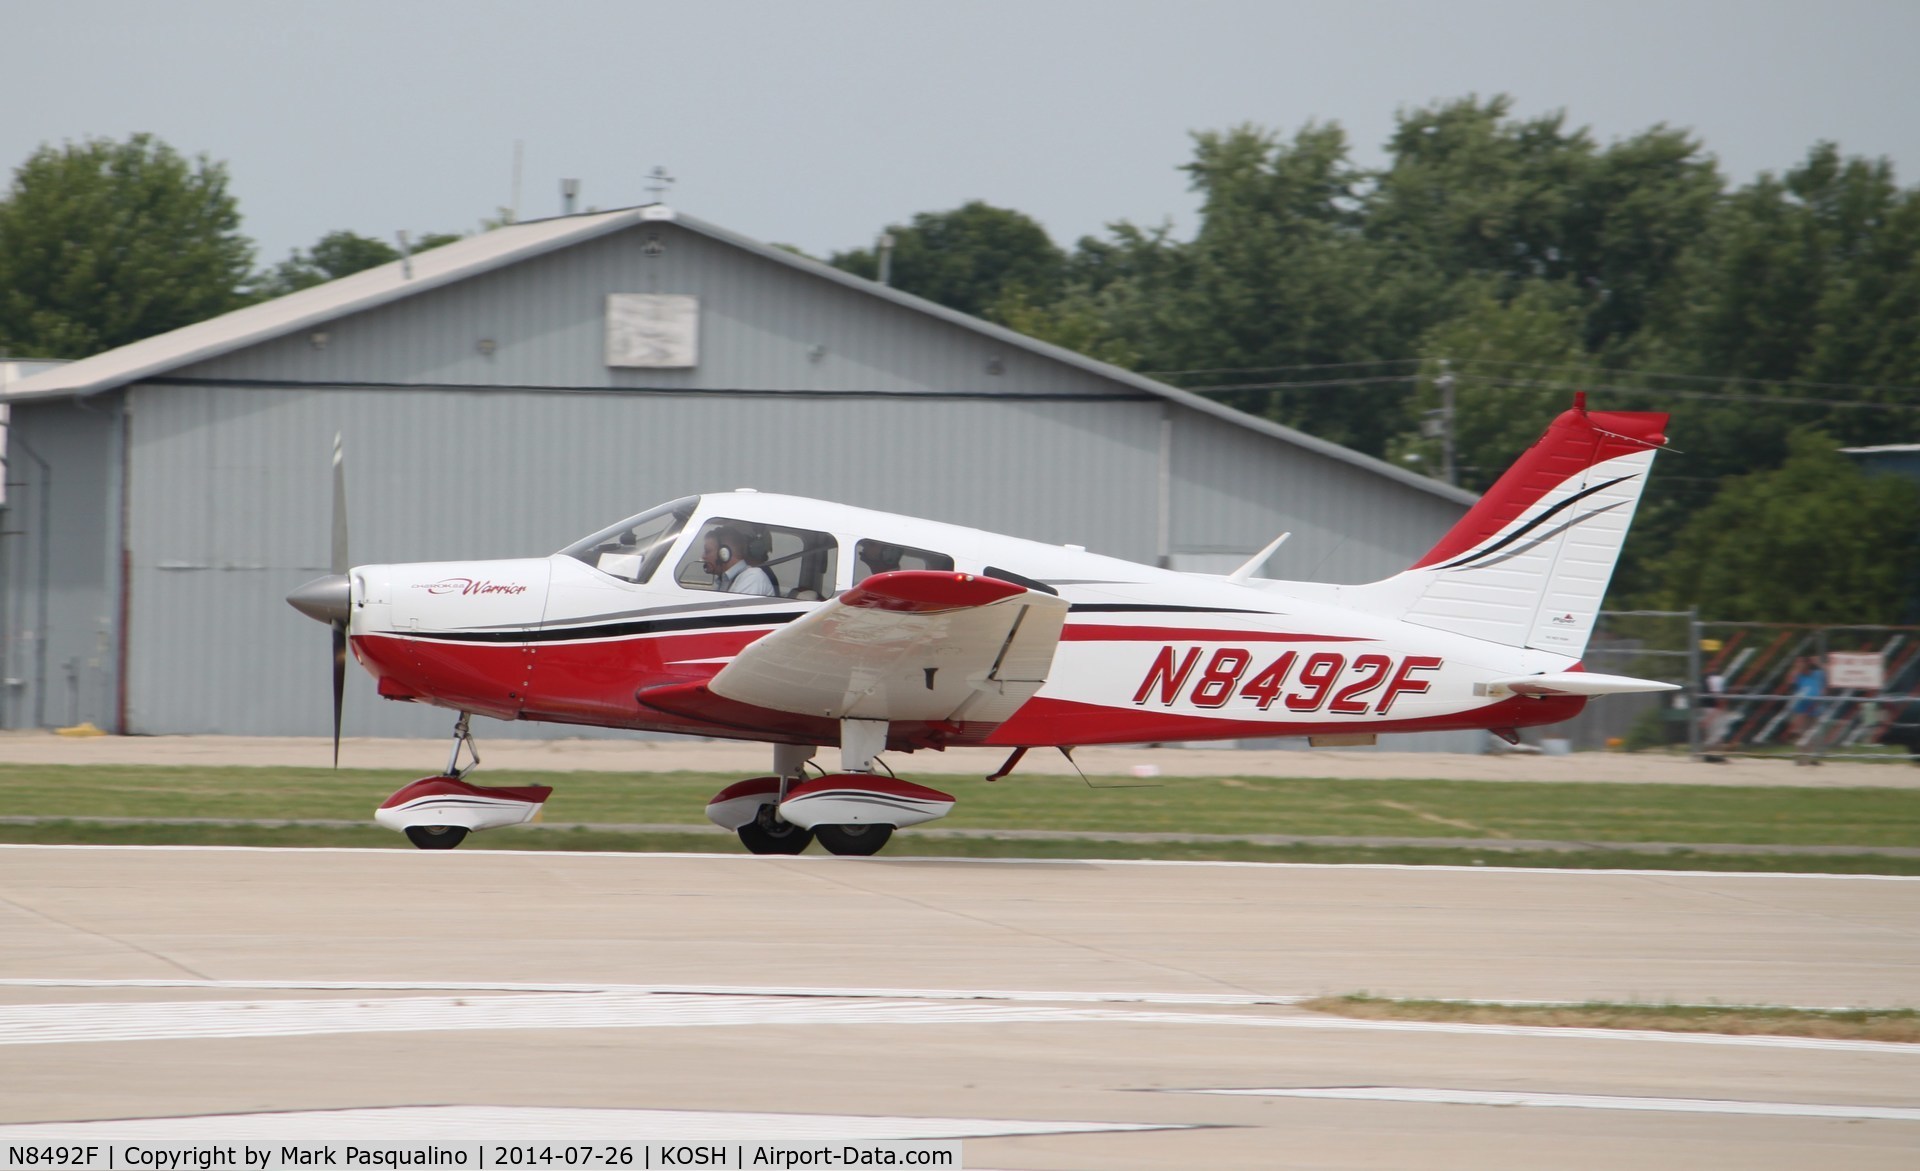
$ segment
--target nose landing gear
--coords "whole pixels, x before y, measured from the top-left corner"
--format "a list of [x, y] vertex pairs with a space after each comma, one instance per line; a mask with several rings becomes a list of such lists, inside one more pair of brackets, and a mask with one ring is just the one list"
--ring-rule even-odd
[[[377, 823], [405, 833], [411, 843], [419, 849], [446, 850], [459, 846], [470, 832], [529, 822], [538, 817], [552, 789], [546, 786], [484, 787], [468, 783], [463, 778], [481, 762], [470, 731], [470, 714], [462, 712], [456, 724], [453, 749], [445, 773], [413, 781], [389, 797], [375, 813]], [[463, 748], [472, 759], [464, 768], [459, 764]]]

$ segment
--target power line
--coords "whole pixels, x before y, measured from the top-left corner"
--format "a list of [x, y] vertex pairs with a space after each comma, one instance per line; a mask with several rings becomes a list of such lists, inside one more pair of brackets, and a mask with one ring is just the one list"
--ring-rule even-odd
[[[1573, 390], [1632, 395], [1649, 395], [1700, 401], [1720, 401], [1754, 405], [1809, 406], [1889, 412], [1920, 411], [1920, 400], [1912, 403], [1881, 403], [1798, 396], [1683, 390], [1657, 387], [1598, 384], [1579, 379], [1549, 381], [1500, 377], [1466, 372], [1455, 377], [1485, 385], [1513, 388], [1566, 391]], [[1260, 391], [1272, 393], [1292, 390], [1373, 387], [1418, 381], [1416, 374], [1337, 379], [1216, 384], [1183, 388], [1195, 393], [1217, 394]]]
[[[1694, 374], [1676, 372], [1634, 370], [1633, 375], [1650, 379], [1682, 382], [1900, 394], [1920, 400], [1920, 387]], [[1196, 375], [1248, 374], [1322, 371], [1368, 367], [1419, 366], [1431, 359], [1413, 357], [1334, 363], [1308, 363], [1250, 367], [1221, 367], [1139, 372], [1146, 376], [1160, 378]], [[1217, 384], [1185, 388], [1196, 392], [1244, 389], [1274, 389], [1377, 384], [1418, 379], [1418, 373], [1345, 379], [1280, 380]], [[1455, 367], [1489, 366], [1563, 373], [1580, 379], [1587, 389], [1626, 390], [1659, 390], [1655, 387], [1629, 388], [1584, 384], [1584, 380], [1595, 375], [1596, 367], [1474, 358], [1455, 358]], [[1760, 395], [1733, 397], [1727, 401], [1767, 401], [1796, 404], [1879, 406], [1825, 398]], [[1498, 381], [1486, 375], [1473, 375], [1485, 381]], [[1903, 404], [1886, 404], [1898, 410]]]
[[[1761, 386], [1800, 387], [1819, 390], [1845, 390], [1900, 393], [1920, 398], [1920, 387], [1877, 384], [1836, 383], [1794, 379], [1770, 379], [1741, 376], [1698, 375], [1669, 372], [1633, 370], [1633, 374], [1643, 377], [1678, 381], [1745, 384]], [[1592, 367], [1585, 367], [1471, 358], [1455, 360], [1456, 364], [1471, 365], [1492, 365], [1552, 371], [1590, 371]]]
[[1655, 387], [1630, 387], [1589, 383], [1582, 381], [1547, 382], [1534, 380], [1490, 378], [1484, 375], [1467, 375], [1472, 379], [1488, 384], [1511, 387], [1562, 390], [1584, 390], [1610, 393], [1652, 395], [1693, 400], [1730, 402], [1757, 405], [1817, 406], [1834, 408], [1885, 411], [1920, 411], [1920, 401], [1909, 403], [1879, 403], [1794, 396], [1679, 390]]
[[1221, 384], [1182, 388], [1194, 393], [1227, 392], [1251, 390], [1323, 389], [1328, 388], [1414, 382], [1418, 380], [1416, 375], [1409, 374], [1336, 379], [1271, 382]]
[[1177, 370], [1140, 371], [1144, 376], [1159, 377], [1210, 374], [1265, 373], [1273, 372], [1321, 370], [1422, 363], [1425, 359], [1418, 358], [1402, 358], [1332, 363], [1319, 363], [1233, 368], [1204, 368]]

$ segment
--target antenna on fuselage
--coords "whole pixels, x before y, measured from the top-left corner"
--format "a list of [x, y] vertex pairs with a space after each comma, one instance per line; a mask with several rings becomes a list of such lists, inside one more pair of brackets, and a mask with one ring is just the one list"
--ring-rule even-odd
[[1244, 583], [1252, 578], [1256, 570], [1262, 568], [1268, 560], [1291, 536], [1291, 531], [1283, 533], [1252, 558], [1228, 575], [1227, 580], [1236, 583]]

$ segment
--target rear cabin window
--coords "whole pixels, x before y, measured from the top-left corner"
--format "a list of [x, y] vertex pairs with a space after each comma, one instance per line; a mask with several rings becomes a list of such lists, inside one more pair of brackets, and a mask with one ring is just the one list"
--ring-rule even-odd
[[676, 567], [674, 580], [685, 589], [819, 601], [832, 591], [837, 567], [838, 546], [831, 534], [724, 518], [707, 521]]
[[946, 554], [894, 544], [874, 539], [861, 539], [855, 545], [855, 584], [873, 574], [901, 570], [928, 570], [949, 571], [954, 568], [953, 558]]

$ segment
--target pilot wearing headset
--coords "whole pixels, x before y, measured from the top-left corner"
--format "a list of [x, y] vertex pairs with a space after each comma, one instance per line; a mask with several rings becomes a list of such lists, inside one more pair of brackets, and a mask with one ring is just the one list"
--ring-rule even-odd
[[773, 597], [779, 593], [771, 571], [764, 566], [751, 565], [744, 557], [749, 546], [745, 536], [736, 529], [722, 526], [704, 536], [702, 556], [702, 568], [715, 578], [716, 587], [721, 591], [737, 594]]

